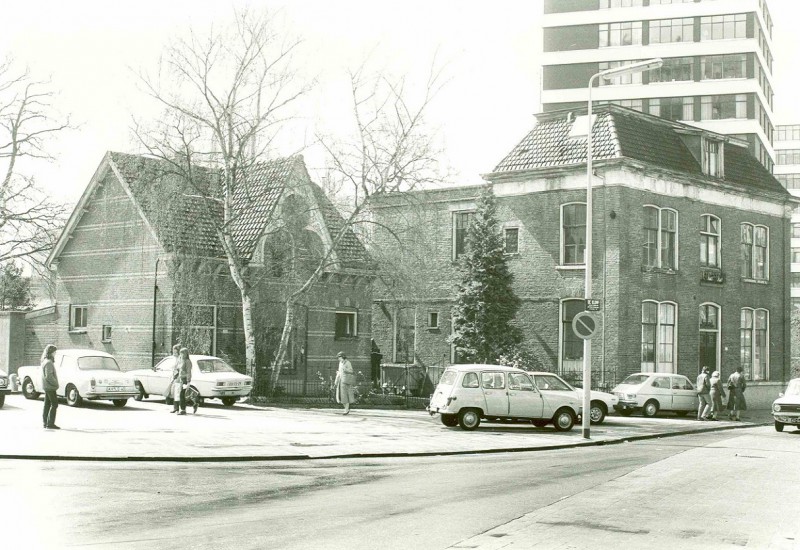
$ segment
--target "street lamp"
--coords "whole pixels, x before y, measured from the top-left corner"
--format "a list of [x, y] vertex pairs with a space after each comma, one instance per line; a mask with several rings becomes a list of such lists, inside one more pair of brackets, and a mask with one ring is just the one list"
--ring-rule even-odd
[[[660, 67], [663, 63], [662, 58], [655, 58], [601, 71], [593, 75], [589, 80], [588, 86], [587, 123], [587, 187], [586, 210], [585, 269], [585, 300], [591, 299], [592, 293], [592, 174], [592, 129], [593, 125], [592, 114], [592, 89], [595, 79], [599, 77], [607, 78], [648, 71]], [[591, 370], [591, 339], [587, 337], [584, 342], [583, 377], [583, 404], [582, 427], [583, 437], [589, 440], [590, 436]]]

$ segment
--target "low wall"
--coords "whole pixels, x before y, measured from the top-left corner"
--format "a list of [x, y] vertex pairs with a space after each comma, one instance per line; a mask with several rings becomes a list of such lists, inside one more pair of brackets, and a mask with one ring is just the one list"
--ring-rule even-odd
[[745, 391], [745, 398], [747, 403], [747, 407], [751, 409], [770, 409], [773, 402], [781, 392], [785, 390], [786, 384], [779, 382], [749, 382]]

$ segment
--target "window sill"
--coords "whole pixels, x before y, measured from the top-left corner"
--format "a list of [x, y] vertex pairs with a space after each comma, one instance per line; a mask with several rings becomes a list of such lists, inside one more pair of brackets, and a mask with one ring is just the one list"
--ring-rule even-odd
[[557, 265], [556, 268], [558, 270], [585, 270], [585, 264], [565, 265], [561, 264], [563, 265]]
[[429, 332], [434, 333], [439, 333], [441, 332], [439, 327], [428, 327], [425, 329]]
[[767, 285], [769, 282], [769, 280], [760, 279], [744, 278], [744, 276], [741, 280], [746, 283], [750, 283], [762, 285]]
[[353, 336], [334, 336], [334, 340], [337, 341], [348, 341], [357, 340], [359, 336], [355, 335]]
[[88, 331], [85, 329], [69, 329], [68, 332], [70, 334], [86, 334]]
[[101, 343], [105, 344], [109, 344], [113, 341], [109, 340], [101, 340]]
[[670, 268], [650, 267], [642, 266], [641, 270], [644, 273], [652, 273], [674, 275], [679, 272], [675, 269]]

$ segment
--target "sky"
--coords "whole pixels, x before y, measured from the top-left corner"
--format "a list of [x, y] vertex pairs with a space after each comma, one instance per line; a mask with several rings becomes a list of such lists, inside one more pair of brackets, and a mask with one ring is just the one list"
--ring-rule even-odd
[[[435, 58], [445, 63], [449, 81], [431, 108], [431, 123], [440, 129], [445, 163], [455, 184], [477, 184], [534, 125], [533, 115], [540, 110], [537, 53], [541, 39], [542, 0], [505, 0], [494, 2], [471, 0], [381, 0], [114, 0], [27, 0], [21, 3], [5, 0], [0, 25], [0, 56], [10, 55], [39, 79], [49, 79], [57, 93], [55, 105], [77, 127], [47, 144], [56, 161], [37, 165], [33, 171], [39, 185], [55, 199], [74, 204], [84, 190], [106, 151], [135, 152], [131, 131], [134, 116], [141, 120], [155, 119], [159, 112], [142, 91], [136, 73], [154, 71], [164, 44], [190, 27], [202, 31], [216, 21], [229, 19], [235, 7], [263, 7], [281, 12], [288, 31], [302, 38], [303, 69], [318, 82], [301, 120], [311, 134], [320, 125], [333, 130], [349, 116], [342, 98], [345, 71], [360, 64], [368, 55], [391, 71], [417, 73]], [[777, 123], [800, 123], [800, 103], [794, 99], [800, 80], [793, 67], [800, 48], [800, 37], [792, 28], [800, 13], [798, 0], [768, 0], [773, 20], [775, 112]], [[323, 157], [311, 149], [303, 151], [312, 174], [325, 165]], [[297, 152], [297, 141], [287, 140], [283, 155]]]

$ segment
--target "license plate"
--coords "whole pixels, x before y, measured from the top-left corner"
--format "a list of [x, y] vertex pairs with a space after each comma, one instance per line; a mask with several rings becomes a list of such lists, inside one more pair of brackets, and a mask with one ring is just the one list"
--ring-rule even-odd
[[106, 391], [111, 392], [120, 392], [125, 391], [125, 388], [124, 387], [116, 386], [108, 386], [106, 389]]

